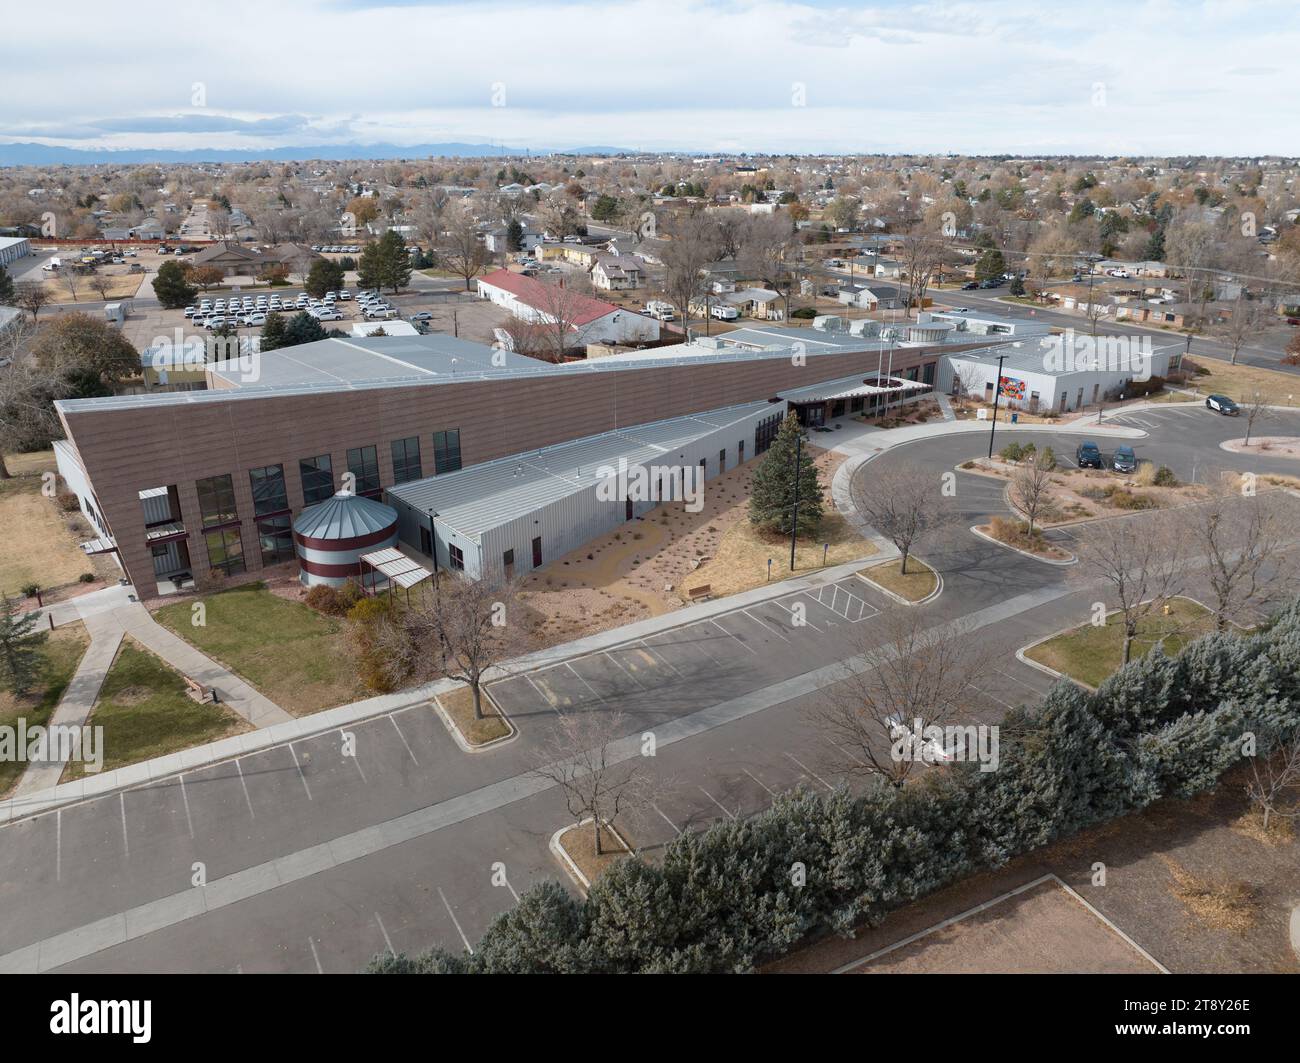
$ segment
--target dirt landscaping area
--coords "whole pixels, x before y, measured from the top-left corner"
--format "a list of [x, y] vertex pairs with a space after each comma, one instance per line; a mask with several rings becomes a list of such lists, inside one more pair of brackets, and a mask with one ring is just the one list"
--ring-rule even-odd
[[449, 692], [435, 696], [436, 700], [466, 742], [472, 746], [483, 746], [507, 737], [513, 733], [513, 729], [500, 712], [485, 690], [481, 689], [481, 704], [482, 718], [475, 717], [472, 691], [468, 685], [462, 685]]
[[[1122, 513], [1181, 505], [1203, 500], [1209, 496], [1209, 489], [1203, 485], [1168, 482], [1163, 486], [1157, 486], [1157, 468], [1149, 462], [1142, 462], [1135, 474], [1125, 475], [1103, 470], [1060, 467], [1051, 474], [1046, 507], [1036, 517], [1036, 525], [1050, 528]], [[960, 470], [1012, 482], [1022, 463], [996, 456], [991, 460], [981, 457], [962, 463]]]
[[[1236, 770], [1223, 779], [1217, 789], [1189, 800], [1164, 799], [1138, 814], [1122, 817], [1012, 861], [1005, 869], [976, 875], [892, 914], [878, 927], [861, 929], [856, 939], [827, 938], [768, 965], [769, 972], [826, 972], [863, 959], [1047, 874], [1055, 874], [1109, 921], [1172, 973], [1300, 973], [1300, 963], [1288, 940], [1291, 910], [1300, 900], [1300, 840], [1284, 826], [1263, 835], [1244, 795], [1245, 773]], [[1094, 971], [1096, 963], [1122, 955], [1120, 935], [1100, 933], [1096, 918], [1076, 904], [1071, 909], [1048, 893], [1041, 903], [1000, 904], [915, 951], [897, 950], [884, 956], [901, 969], [961, 970], [1005, 970], [1008, 962], [1027, 965], [1048, 961], [1038, 943], [1058, 942], [1054, 969], [1072, 972]], [[1095, 864], [1105, 865], [1104, 884], [1095, 884]]]
[[938, 588], [938, 578], [930, 567], [915, 557], [909, 557], [907, 563], [907, 573], [901, 572], [901, 559], [885, 562], [859, 570], [858, 576], [910, 602], [921, 602]]
[[[92, 537], [91, 527], [79, 511], [61, 511], [58, 500], [42, 494], [42, 475], [56, 469], [52, 450], [30, 454], [6, 456], [6, 464], [14, 478], [0, 481], [0, 527], [5, 531], [0, 540], [0, 591], [11, 596], [21, 595], [23, 587], [33, 583], [42, 589], [45, 604], [100, 588], [116, 580], [121, 573], [109, 557], [87, 557], [78, 544]], [[90, 574], [95, 579], [80, 583], [83, 574]]]
[[1300, 437], [1288, 436], [1261, 436], [1252, 438], [1249, 444], [1245, 444], [1244, 439], [1226, 441], [1220, 444], [1221, 448], [1229, 452], [1260, 457], [1300, 458]]
[[711, 597], [722, 597], [761, 585], [767, 581], [767, 558], [773, 558], [772, 580], [783, 579], [823, 567], [823, 544], [830, 544], [826, 562], [832, 565], [870, 556], [876, 549], [853, 530], [829, 501], [829, 484], [844, 456], [810, 447], [826, 491], [824, 519], [816, 537], [798, 542], [795, 573], [789, 571], [789, 539], [760, 533], [748, 522], [748, 501], [752, 474], [760, 457], [706, 482], [703, 509], [698, 513], [686, 512], [682, 503], [667, 503], [525, 578], [521, 595], [541, 619], [539, 645], [553, 645], [682, 608], [689, 600], [689, 589], [708, 584]]
[[631, 849], [625, 835], [605, 824], [601, 831], [601, 853], [596, 853], [594, 832], [591, 819], [565, 829], [556, 842], [589, 883], [594, 883], [598, 877], [616, 863], [630, 855]]
[[923, 933], [918, 939], [884, 953], [852, 971], [857, 974], [1035, 974], [1089, 973], [1156, 974], [1160, 969], [1055, 879], [1047, 879], [1027, 890], [999, 899], [989, 907]]

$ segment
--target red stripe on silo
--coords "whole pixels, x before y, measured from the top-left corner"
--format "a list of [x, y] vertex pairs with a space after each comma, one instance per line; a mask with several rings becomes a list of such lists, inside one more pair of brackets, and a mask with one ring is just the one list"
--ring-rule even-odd
[[301, 569], [311, 574], [326, 577], [342, 577], [360, 575], [360, 562], [348, 564], [326, 564], [299, 558], [299, 564]]
[[329, 551], [340, 551], [370, 546], [384, 541], [395, 534], [396, 523], [386, 528], [363, 536], [336, 539], [307, 537], [295, 532], [294, 541], [308, 548]]

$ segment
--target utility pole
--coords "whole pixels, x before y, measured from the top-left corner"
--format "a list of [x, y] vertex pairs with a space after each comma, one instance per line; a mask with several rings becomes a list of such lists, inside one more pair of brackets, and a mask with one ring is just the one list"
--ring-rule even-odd
[[1000, 395], [1003, 362], [1006, 356], [1001, 354], [999, 357], [997, 375], [995, 385], [995, 401], [993, 411], [989, 442], [988, 457], [991, 461], [993, 454], [994, 438]]
[[802, 429], [796, 438], [795, 473], [795, 493], [793, 509], [790, 566], [791, 571], [795, 571], [795, 558], [799, 502], [800, 498], [800, 486]]

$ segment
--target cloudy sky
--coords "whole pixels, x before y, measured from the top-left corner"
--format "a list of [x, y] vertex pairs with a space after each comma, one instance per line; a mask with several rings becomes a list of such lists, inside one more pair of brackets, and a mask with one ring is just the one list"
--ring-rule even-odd
[[991, 0], [951, 3], [825, 3], [814, 0], [646, 0], [563, 3], [527, 0], [374, 3], [367, 0], [227, 0], [220, 5], [189, 0], [132, 0], [117, 18], [98, 3], [11, 4], [0, 49], [0, 139], [90, 148], [232, 148], [465, 141], [552, 148], [605, 145], [647, 150], [1021, 153], [1300, 154], [1300, 9], [1295, 0], [1252, 2]]

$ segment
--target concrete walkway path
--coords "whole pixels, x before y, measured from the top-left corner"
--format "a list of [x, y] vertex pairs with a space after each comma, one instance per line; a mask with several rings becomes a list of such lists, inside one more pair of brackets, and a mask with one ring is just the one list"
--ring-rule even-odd
[[[91, 641], [50, 720], [49, 724], [78, 729], [86, 724], [124, 637], [128, 635], [182, 674], [216, 691], [218, 701], [259, 729], [295, 720], [293, 716], [234, 674], [156, 622], [144, 606], [133, 600], [131, 588], [116, 586], [39, 610], [57, 626], [82, 621]], [[15, 797], [57, 786], [66, 765], [66, 760], [31, 761], [14, 791]]]

